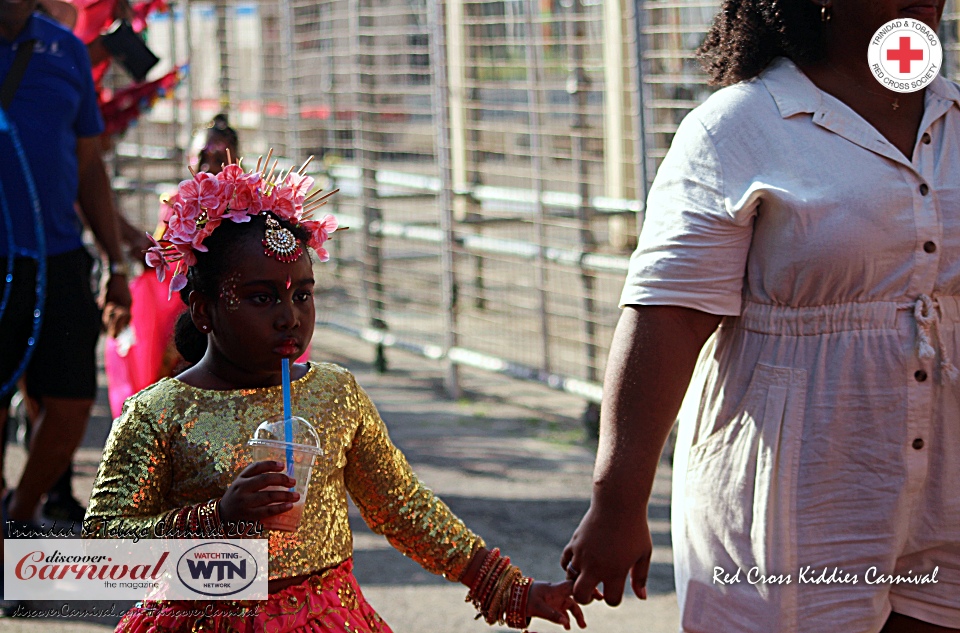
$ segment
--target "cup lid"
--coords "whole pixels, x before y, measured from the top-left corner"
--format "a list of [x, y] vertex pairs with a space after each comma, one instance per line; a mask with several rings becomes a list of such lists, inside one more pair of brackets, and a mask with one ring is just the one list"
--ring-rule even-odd
[[[319, 436], [313, 426], [305, 419], [294, 415], [289, 421], [292, 431], [291, 435], [292, 443], [302, 450], [319, 454], [321, 453]], [[285, 421], [282, 417], [265, 421], [258, 426], [252, 438], [247, 442], [251, 445], [287, 445], [285, 426]]]

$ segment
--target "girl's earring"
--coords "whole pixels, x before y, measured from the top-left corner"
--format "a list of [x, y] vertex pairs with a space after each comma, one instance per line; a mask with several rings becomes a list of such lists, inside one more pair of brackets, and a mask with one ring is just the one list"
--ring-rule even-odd
[[828, 2], [824, 1], [821, 6], [821, 22], [825, 23], [829, 22], [832, 16], [832, 9], [829, 5]]

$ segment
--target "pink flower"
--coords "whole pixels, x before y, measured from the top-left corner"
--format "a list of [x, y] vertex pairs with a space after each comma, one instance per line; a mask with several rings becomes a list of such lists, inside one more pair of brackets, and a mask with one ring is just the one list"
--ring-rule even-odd
[[187, 284], [186, 274], [178, 272], [171, 280], [168, 293], [168, 301], [170, 300], [173, 292], [178, 292], [184, 288]]
[[155, 268], [158, 281], [163, 283], [169, 266], [163, 246], [151, 235], [147, 232], [147, 237], [153, 245], [147, 251], [145, 255], [145, 261], [146, 265]]
[[179, 252], [179, 262], [178, 267], [181, 263], [186, 269], [196, 264], [196, 257], [191, 243], [186, 243], [184, 244], [174, 244], [175, 249]]
[[219, 207], [207, 209], [208, 218], [213, 219], [218, 219], [227, 211], [231, 201], [233, 199], [236, 186], [234, 183], [221, 183], [220, 202]]
[[255, 215], [257, 213], [251, 213], [252, 210], [245, 208], [234, 209], [230, 208], [227, 213], [222, 216], [222, 219], [228, 219], [236, 223], [242, 223], [249, 222], [251, 215]]
[[[334, 216], [327, 214], [322, 217], [320, 221], [304, 221], [300, 224], [311, 233], [311, 238], [308, 245], [319, 253], [323, 250], [323, 245], [330, 235], [336, 231], [338, 226], [338, 222]], [[321, 259], [321, 261], [326, 261], [326, 259]]]
[[197, 226], [196, 217], [188, 213], [184, 215], [179, 208], [169, 220], [167, 233], [171, 241], [175, 243], [192, 243], [193, 237], [197, 230]]
[[210, 235], [221, 223], [221, 219], [208, 220], [200, 230], [193, 236], [192, 245], [194, 250], [202, 252], [207, 252], [208, 250], [202, 243], [204, 239]]
[[146, 252], [145, 259], [146, 265], [156, 269], [156, 275], [159, 282], [163, 282], [166, 276], [166, 272], [170, 268], [161, 250], [154, 247], [152, 247]]
[[294, 190], [286, 186], [279, 186], [274, 188], [271, 196], [273, 213], [282, 219], [296, 222], [297, 218], [297, 213]]
[[254, 215], [260, 212], [262, 205], [260, 196], [256, 189], [256, 186], [248, 182], [244, 181], [237, 184], [234, 196], [230, 204], [230, 213], [225, 215], [236, 222], [245, 222], [250, 220], [248, 214]]
[[285, 177], [284, 185], [293, 189], [294, 199], [298, 205], [302, 205], [305, 197], [313, 186], [315, 181], [312, 177], [292, 172]]
[[240, 166], [236, 164], [229, 164], [215, 177], [222, 182], [236, 184], [246, 178], [246, 174]]
[[167, 223], [174, 212], [174, 204], [179, 201], [179, 195], [167, 196], [165, 195], [160, 198], [159, 222]]
[[196, 175], [193, 180], [182, 181], [179, 186], [179, 196], [184, 205], [196, 205], [203, 209], [219, 209], [222, 203], [221, 198], [222, 185], [215, 175], [203, 172]]

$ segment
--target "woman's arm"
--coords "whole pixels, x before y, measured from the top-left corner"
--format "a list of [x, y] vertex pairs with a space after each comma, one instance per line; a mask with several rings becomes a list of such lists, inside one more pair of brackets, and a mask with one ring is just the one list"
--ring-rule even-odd
[[627, 574], [631, 574], [634, 592], [643, 600], [652, 547], [647, 520], [647, 506], [661, 452], [678, 412], [702, 346], [719, 324], [721, 317], [692, 309], [670, 306], [628, 306], [623, 310], [614, 335], [605, 375], [598, 451], [595, 468], [591, 505], [563, 553], [561, 563], [571, 576], [576, 576], [574, 596], [582, 605], [590, 602], [598, 585], [603, 583], [605, 601], [613, 606], [621, 602]]

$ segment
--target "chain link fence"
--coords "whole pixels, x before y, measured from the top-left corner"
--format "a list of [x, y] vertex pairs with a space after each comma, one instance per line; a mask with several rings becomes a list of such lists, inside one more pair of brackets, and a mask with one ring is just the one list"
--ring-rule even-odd
[[[187, 64], [185, 78], [172, 97], [161, 102], [115, 149], [116, 184], [124, 213], [147, 228], [155, 224], [156, 196], [185, 176], [191, 135], [222, 110], [239, 131], [242, 155], [255, 157], [271, 148], [290, 165], [313, 153], [315, 176], [328, 188], [340, 188], [329, 208], [350, 230], [335, 236], [331, 263], [318, 268], [318, 321], [322, 325], [366, 339], [377, 346], [379, 364], [387, 366], [386, 348], [397, 346], [443, 361], [446, 385], [453, 396], [458, 393], [457, 366], [468, 365], [540, 382], [583, 396], [595, 417], [608, 345], [618, 316], [617, 300], [642, 215], [646, 190], [681, 118], [711, 93], [693, 55], [720, 4], [714, 0], [264, 0], [260, 2], [177, 0], [170, 14], [153, 16], [148, 33], [149, 44], [165, 62], [153, 72]], [[948, 76], [958, 76], [958, 13], [956, 0], [948, 0], [941, 32]]]

